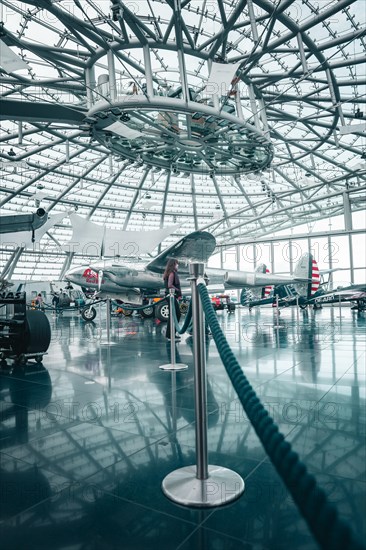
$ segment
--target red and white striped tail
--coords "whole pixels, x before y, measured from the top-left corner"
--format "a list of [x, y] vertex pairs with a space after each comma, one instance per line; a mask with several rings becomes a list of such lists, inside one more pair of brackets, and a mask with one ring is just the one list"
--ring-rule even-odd
[[319, 288], [320, 284], [320, 278], [319, 269], [317, 263], [314, 259], [312, 259], [312, 263], [311, 270], [312, 268], [311, 277], [311, 290], [310, 294], [312, 295], [316, 293], [316, 292]]
[[[264, 287], [264, 298], [268, 298], [273, 288], [273, 286], [268, 286]], [[265, 273], [270, 273], [270, 271], [267, 267]]]

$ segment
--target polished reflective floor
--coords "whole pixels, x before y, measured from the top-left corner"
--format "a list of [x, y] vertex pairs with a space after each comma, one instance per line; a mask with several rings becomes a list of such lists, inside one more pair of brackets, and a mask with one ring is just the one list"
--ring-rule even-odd
[[[52, 344], [41, 365], [29, 364], [23, 369], [2, 369], [0, 376], [1, 415], [0, 450], [0, 542], [2, 549], [21, 550], [60, 549], [67, 550], [142, 549], [147, 550], [316, 549], [317, 545], [283, 484], [273, 468], [237, 399], [212, 339], [207, 340], [208, 406], [208, 433], [209, 463], [233, 469], [245, 479], [245, 492], [238, 500], [223, 507], [204, 509], [179, 506], [165, 497], [161, 489], [162, 479], [175, 469], [195, 463], [195, 447], [192, 338], [185, 335], [176, 346], [178, 361], [189, 365], [186, 371], [174, 373], [161, 371], [158, 366], [170, 361], [170, 344], [163, 336], [164, 327], [156, 321], [138, 317], [112, 318], [109, 346], [104, 312], [92, 323], [85, 323], [77, 315], [65, 312], [62, 316], [49, 316], [52, 329]], [[249, 313], [243, 309], [232, 315], [219, 311], [218, 317], [236, 356], [258, 395], [284, 434], [336, 506], [342, 518], [350, 523], [361, 539], [365, 539], [366, 496], [365, 485], [365, 314], [352, 311], [347, 307], [305, 312], [288, 309], [283, 311], [278, 321], [271, 308]]]

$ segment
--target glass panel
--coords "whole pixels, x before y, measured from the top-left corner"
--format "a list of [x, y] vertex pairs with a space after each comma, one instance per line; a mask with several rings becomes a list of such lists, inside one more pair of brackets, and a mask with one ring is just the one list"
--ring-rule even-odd
[[366, 234], [357, 234], [352, 236], [353, 259], [354, 267], [366, 267]]
[[221, 267], [220, 260], [220, 253], [216, 254], [215, 254], [210, 257], [207, 266], [210, 267], [219, 268]]
[[366, 212], [364, 211], [359, 211], [357, 212], [353, 212], [352, 215], [352, 221], [353, 229], [365, 229], [366, 227]]
[[223, 268], [230, 270], [237, 270], [237, 260], [239, 259], [237, 253], [237, 248], [235, 247], [230, 247], [232, 248], [225, 249], [223, 252]]
[[365, 280], [366, 282], [366, 269], [355, 269], [354, 272], [354, 283], [357, 284], [362, 284], [366, 285]]
[[314, 237], [316, 238], [311, 238], [311, 242], [310, 251], [314, 257], [315, 261], [318, 263], [319, 269], [329, 269], [329, 250], [328, 239], [325, 237]]
[[264, 243], [260, 243], [255, 245], [251, 244], [242, 245], [240, 248], [240, 270], [253, 272], [259, 264], [266, 263], [270, 267], [269, 251], [270, 249], [268, 244]]

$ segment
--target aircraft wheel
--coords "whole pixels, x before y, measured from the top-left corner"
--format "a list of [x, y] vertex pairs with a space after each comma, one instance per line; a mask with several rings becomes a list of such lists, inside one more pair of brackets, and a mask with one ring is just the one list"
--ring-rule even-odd
[[155, 315], [159, 320], [163, 322], [167, 322], [169, 318], [169, 308], [167, 303], [163, 302], [162, 304], [158, 304], [155, 309]]
[[121, 308], [123, 309], [123, 314], [126, 316], [131, 316], [133, 314], [133, 310]]
[[140, 311], [141, 316], [145, 318], [150, 318], [154, 317], [154, 308], [152, 305], [141, 310]]
[[89, 321], [93, 321], [95, 318], [97, 313], [95, 308], [93, 307], [87, 307], [81, 311], [81, 315], [84, 320], [88, 322]]
[[307, 308], [307, 304], [300, 304], [300, 308], [304, 310], [308, 309]]

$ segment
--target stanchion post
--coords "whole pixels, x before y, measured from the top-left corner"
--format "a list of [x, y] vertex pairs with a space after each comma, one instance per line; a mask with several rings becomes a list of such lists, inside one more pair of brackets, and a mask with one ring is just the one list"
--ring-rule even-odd
[[341, 305], [341, 295], [339, 292], [339, 318], [342, 318]]
[[101, 307], [101, 301], [99, 300], [98, 308], [99, 314], [99, 339], [101, 342], [102, 338], [102, 324]]
[[[111, 342], [110, 337], [111, 317], [111, 299], [108, 297], [106, 300], [106, 328], [107, 338], [105, 341], [104, 339], [100, 341], [101, 346], [102, 345], [106, 345], [110, 346], [116, 344], [116, 342]], [[101, 315], [101, 310], [99, 309], [100, 317]], [[99, 306], [100, 308], [100, 303]]]
[[171, 363], [161, 365], [158, 367], [162, 370], [175, 371], [182, 370], [186, 370], [188, 367], [188, 365], [181, 363], [176, 363], [175, 335], [175, 326], [173, 314], [173, 308], [175, 308], [175, 304], [174, 289], [169, 289], [169, 309], [170, 313], [169, 317], [170, 329], [170, 339], [171, 347], [170, 345], [171, 351], [170, 349], [171, 357]]
[[207, 479], [208, 475], [207, 433], [207, 395], [206, 372], [206, 366], [204, 328], [204, 318], [197, 287], [197, 279], [204, 276], [204, 264], [200, 263], [190, 264], [191, 293], [192, 305], [193, 333], [194, 375], [195, 406], [196, 418], [196, 438], [197, 472], [197, 479], [202, 480]]
[[110, 331], [111, 313], [111, 301], [109, 297], [108, 297], [106, 301], [107, 312], [106, 313], [107, 334], [107, 338], [108, 344], [110, 341]]
[[175, 308], [174, 289], [169, 289], [169, 308], [170, 314], [169, 319], [170, 329], [171, 351], [171, 365], [175, 365], [176, 361], [175, 342], [175, 326], [173, 314], [173, 308]]
[[276, 295], [276, 323], [273, 327], [277, 329], [282, 328], [280, 324], [279, 323], [279, 297], [280, 296]]
[[172, 370], [171, 374], [172, 380], [171, 378], [172, 386], [172, 428], [174, 435], [175, 438], [176, 436], [177, 422], [177, 397], [176, 393], [177, 389], [176, 382], [176, 372]]
[[197, 286], [197, 282], [203, 282], [204, 264], [200, 263], [190, 264], [191, 293], [192, 297], [193, 347], [195, 382], [194, 381], [195, 395], [196, 433], [196, 448], [197, 464], [180, 468], [167, 475], [162, 482], [162, 489], [165, 495], [173, 501], [183, 505], [197, 507], [213, 507], [228, 503], [239, 497], [244, 492], [244, 482], [240, 475], [233, 471], [223, 467], [208, 464], [207, 437], [207, 398], [204, 326], [204, 317]]

